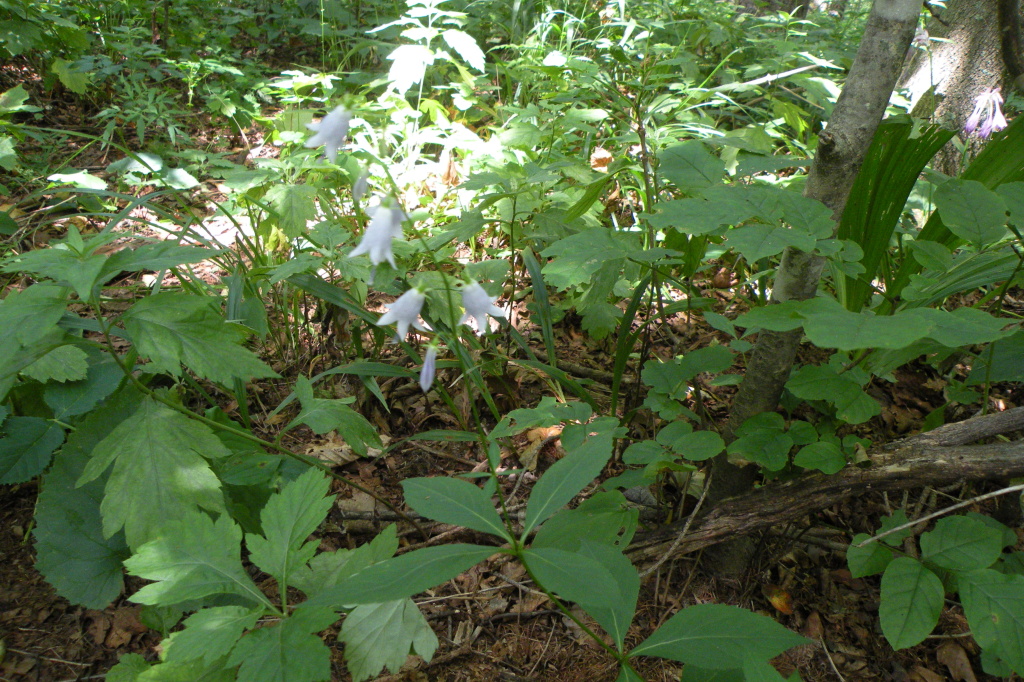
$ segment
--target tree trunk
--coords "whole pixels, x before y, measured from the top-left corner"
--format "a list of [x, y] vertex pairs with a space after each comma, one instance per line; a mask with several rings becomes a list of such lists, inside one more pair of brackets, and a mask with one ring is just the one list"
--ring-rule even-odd
[[[875, 0], [856, 57], [827, 127], [820, 135], [816, 156], [810, 170], [805, 195], [820, 201], [833, 211], [833, 219], [838, 225], [851, 188], [886, 108], [914, 34], [921, 7], [921, 0]], [[761, 331], [749, 358], [744, 378], [735, 397], [726, 430], [726, 441], [732, 440], [736, 430], [746, 419], [758, 413], [775, 410], [793, 365], [802, 331], [784, 333]], [[815, 295], [825, 261], [818, 255], [787, 248], [783, 255], [773, 286], [772, 302], [809, 299]], [[711, 506], [752, 488], [757, 470], [743, 462], [731, 462], [724, 453], [713, 461], [708, 501]], [[715, 570], [734, 577], [745, 571], [752, 555], [750, 547], [726, 546], [710, 559]]]

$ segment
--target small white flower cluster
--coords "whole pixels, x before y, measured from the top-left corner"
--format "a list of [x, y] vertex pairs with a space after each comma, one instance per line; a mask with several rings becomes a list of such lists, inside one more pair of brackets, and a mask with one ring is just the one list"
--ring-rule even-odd
[[[393, 268], [397, 268], [392, 249], [393, 240], [402, 236], [403, 222], [410, 218], [392, 197], [366, 210], [371, 219], [358, 245], [347, 256], [352, 257], [367, 255], [374, 268], [385, 261]], [[325, 147], [325, 156], [334, 163], [347, 135], [352, 114], [340, 105], [319, 121], [306, 126], [316, 133], [305, 142], [308, 148]], [[420, 331], [430, 331], [419, 319], [426, 293], [412, 287], [389, 305], [376, 324], [380, 326], [397, 324], [397, 339], [405, 339], [410, 327]], [[472, 317], [480, 337], [487, 331], [487, 316], [505, 317], [505, 311], [495, 305], [498, 296], [490, 296], [479, 283], [472, 281], [463, 288], [462, 303], [465, 312], [458, 324], [466, 324]], [[438, 347], [432, 342], [426, 350], [420, 376], [420, 385], [424, 392], [428, 391], [434, 380]], [[357, 201], [366, 191], [367, 177], [364, 173], [353, 186], [353, 195]], [[370, 285], [374, 281], [371, 272]]]

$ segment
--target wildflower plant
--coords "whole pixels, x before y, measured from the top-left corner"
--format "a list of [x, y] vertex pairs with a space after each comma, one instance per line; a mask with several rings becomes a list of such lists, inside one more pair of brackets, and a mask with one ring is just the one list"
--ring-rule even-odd
[[1007, 122], [1002, 111], [1003, 98], [999, 87], [985, 89], [975, 100], [975, 106], [964, 126], [964, 131], [968, 136], [975, 132], [982, 139], [987, 139], [992, 133], [1001, 131], [1007, 127]]

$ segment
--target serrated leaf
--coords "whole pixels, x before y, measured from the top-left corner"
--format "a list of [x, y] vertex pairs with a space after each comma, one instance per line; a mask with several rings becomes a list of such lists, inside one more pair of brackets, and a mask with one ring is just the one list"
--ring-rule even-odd
[[801, 448], [793, 458], [794, 465], [807, 469], [816, 469], [828, 475], [836, 473], [846, 466], [847, 460], [840, 447], [833, 443], [820, 441]]
[[987, 188], [983, 183], [972, 180], [962, 180], [954, 178], [946, 181], [937, 188], [934, 195], [935, 204], [944, 224], [957, 236], [976, 245], [983, 246], [998, 240], [1006, 235], [1006, 206], [1000, 195]]
[[422, 81], [427, 66], [433, 63], [435, 56], [433, 51], [423, 45], [401, 45], [389, 54], [387, 59], [393, 62], [389, 70], [388, 79], [399, 95], [404, 95], [413, 85]]
[[55, 419], [65, 421], [70, 417], [86, 414], [94, 408], [99, 402], [113, 393], [124, 379], [124, 373], [114, 360], [105, 352], [90, 349], [87, 353], [89, 364], [85, 379], [71, 382], [49, 384], [44, 389], [44, 401], [53, 411]]
[[19, 292], [13, 291], [0, 304], [0, 338], [4, 339], [6, 345], [15, 343], [26, 347], [54, 328], [64, 313], [67, 302], [67, 289], [49, 284], [34, 284]]
[[657, 656], [712, 670], [733, 670], [739, 662], [767, 660], [792, 647], [808, 643], [808, 640], [785, 628], [770, 618], [736, 607], [717, 604], [705, 604], [685, 608], [672, 617], [642, 643], [631, 651], [630, 655]]
[[100, 275], [106, 263], [106, 256], [90, 253], [81, 255], [74, 253], [63, 244], [34, 250], [6, 259], [4, 266], [0, 270], [4, 272], [27, 272], [52, 279], [58, 283], [65, 283], [73, 288], [82, 300], [88, 300], [91, 296], [94, 287], [102, 282]]
[[305, 603], [313, 605], [341, 606], [384, 602], [407, 598], [452, 578], [495, 553], [496, 548], [465, 544], [452, 544], [421, 549], [378, 563], [333, 587], [322, 591]]
[[556, 241], [544, 250], [540, 255], [553, 259], [543, 266], [544, 280], [561, 291], [577, 285], [588, 283], [595, 274], [610, 261], [625, 259], [637, 250], [638, 243], [636, 238], [604, 228], [592, 228]]
[[941, 518], [933, 530], [923, 534], [920, 540], [922, 553], [921, 559], [943, 568], [956, 571], [967, 571], [988, 568], [994, 564], [1001, 554], [1003, 546], [1001, 531], [975, 519], [961, 516]]
[[391, 558], [398, 549], [398, 541], [395, 524], [391, 524], [369, 542], [352, 550], [340, 549], [333, 552], [324, 552], [319, 554], [310, 561], [308, 568], [300, 569], [293, 577], [292, 584], [310, 597], [326, 589], [337, 585], [370, 566]]
[[710, 153], [702, 142], [690, 141], [666, 149], [660, 154], [658, 172], [682, 190], [701, 189], [720, 183], [725, 171], [725, 163]]
[[307, 225], [315, 221], [317, 216], [317, 207], [315, 202], [317, 191], [316, 187], [309, 185], [276, 184], [269, 189], [265, 197], [267, 201], [274, 209], [278, 218], [278, 224], [280, 228], [288, 238], [293, 239], [300, 237], [307, 230]]
[[863, 547], [856, 546], [871, 537], [867, 534], [861, 533], [854, 536], [847, 550], [847, 561], [852, 577], [857, 578], [882, 573], [893, 559], [893, 552], [880, 542], [874, 542]]
[[86, 94], [91, 77], [90, 73], [81, 71], [75, 67], [74, 63], [63, 59], [56, 58], [50, 68], [51, 72], [57, 75], [62, 84], [69, 90], [79, 95]]
[[330, 650], [316, 633], [330, 626], [337, 618], [332, 609], [324, 608], [312, 608], [303, 603], [291, 616], [275, 624], [247, 633], [235, 646], [228, 661], [229, 665], [239, 665], [238, 682], [319, 682], [331, 679]]
[[4, 419], [2, 429], [3, 435], [0, 439], [0, 484], [20, 483], [30, 480], [42, 472], [49, 463], [53, 452], [60, 446], [64, 439], [64, 430], [58, 425], [49, 421], [35, 417], [16, 417]]
[[382, 444], [375, 428], [361, 415], [339, 400], [314, 398], [312, 386], [306, 377], [300, 376], [296, 379], [295, 390], [303, 409], [288, 425], [288, 430], [299, 424], [306, 424], [316, 433], [321, 435], [335, 430], [358, 455], [365, 456], [369, 446], [380, 448]]
[[613, 418], [602, 418], [585, 427], [597, 432], [587, 437], [578, 447], [569, 449], [566, 455], [547, 470], [536, 483], [528, 501], [523, 536], [552, 515], [567, 503], [600, 474], [612, 453], [613, 431], [619, 422]]
[[225, 656], [242, 636], [245, 631], [254, 627], [262, 614], [263, 608], [254, 609], [237, 606], [222, 606], [202, 609], [192, 615], [184, 621], [184, 629], [175, 633], [163, 643], [166, 660], [175, 662], [203, 659], [208, 665]]
[[989, 569], [958, 574], [958, 586], [963, 607], [975, 641], [984, 649], [997, 648], [1000, 656], [1019, 674], [1024, 670], [1024, 575], [1005, 575]]
[[207, 427], [187, 418], [149, 398], [145, 398], [132, 416], [117, 426], [109, 436], [95, 446], [92, 457], [78, 483], [84, 484], [95, 479], [113, 463], [114, 467], [105, 488], [105, 495], [101, 508], [104, 521], [104, 533], [108, 538], [123, 527], [129, 546], [135, 548], [156, 536], [159, 528], [167, 522], [181, 520], [198, 508], [221, 513], [225, 510], [220, 484], [205, 458], [224, 457], [231, 453]]
[[526, 549], [523, 553], [523, 560], [533, 576], [547, 589], [556, 593], [563, 599], [578, 603], [586, 609], [592, 606], [601, 606], [620, 602], [623, 598], [612, 572], [599, 561], [581, 551], [568, 551], [547, 547]]
[[944, 590], [940, 579], [918, 561], [905, 557], [893, 559], [882, 576], [879, 615], [883, 635], [894, 649], [905, 649], [922, 641], [930, 634], [937, 624], [944, 600]]
[[64, 345], [52, 350], [22, 370], [23, 374], [42, 383], [53, 381], [60, 382], [77, 381], [85, 378], [88, 370], [87, 354], [81, 349], [71, 345]]
[[222, 384], [230, 384], [236, 379], [244, 380], [279, 376], [240, 343], [249, 335], [242, 325], [227, 323], [209, 298], [181, 293], [167, 292], [148, 297], [134, 304], [122, 317], [133, 342], [141, 354], [149, 357], [154, 368], [180, 377], [182, 363], [200, 376]]
[[755, 209], [741, 197], [729, 196], [713, 201], [703, 197], [676, 199], [657, 203], [657, 213], [647, 215], [648, 222], [657, 229], [673, 229], [689, 235], [700, 236], [718, 232], [722, 226], [739, 224], [755, 215]]
[[285, 585], [291, 585], [290, 578], [297, 569], [312, 559], [319, 544], [319, 540], [306, 541], [325, 518], [333, 504], [334, 497], [325, 497], [330, 487], [330, 481], [320, 470], [311, 468], [289, 484], [279, 493], [272, 495], [260, 515], [264, 536], [250, 534], [245, 537], [250, 553], [250, 559], [259, 567]]
[[165, 524], [162, 536], [147, 542], [124, 564], [130, 574], [156, 582], [144, 586], [130, 598], [137, 603], [168, 605], [219, 594], [237, 595], [254, 604], [271, 606], [269, 601], [251, 580], [241, 563], [241, 550], [242, 530], [226, 515], [221, 515], [215, 522], [202, 512], [188, 511], [183, 519]]
[[345, 643], [345, 657], [348, 669], [356, 682], [374, 677], [386, 666], [393, 673], [397, 673], [411, 652], [420, 655], [426, 662], [430, 661], [439, 644], [438, 639], [415, 603], [408, 599], [359, 606], [346, 616], [338, 639]]
[[496, 510], [489, 494], [468, 481], [447, 477], [407, 479], [401, 483], [405, 493], [406, 503], [419, 514], [431, 519], [496, 535], [507, 540], [512, 539]]
[[446, 43], [454, 49], [459, 55], [464, 60], [473, 68], [481, 72], [485, 72], [485, 55], [473, 37], [462, 31], [453, 29], [449, 29], [442, 32], [442, 37]]
[[133, 653], [121, 655], [117, 664], [108, 671], [105, 678], [106, 682], [135, 682], [140, 674], [149, 669], [150, 665], [142, 655]]

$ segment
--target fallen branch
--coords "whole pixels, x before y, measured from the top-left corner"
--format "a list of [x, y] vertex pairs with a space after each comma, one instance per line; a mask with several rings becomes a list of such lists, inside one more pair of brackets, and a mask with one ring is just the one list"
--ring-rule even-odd
[[1024, 476], [1024, 441], [1017, 441], [967, 446], [963, 442], [1023, 428], [1024, 407], [1005, 412], [978, 417], [895, 443], [870, 454], [867, 466], [850, 466], [834, 475], [814, 474], [782, 483], [770, 483], [749, 493], [725, 500], [692, 525], [681, 540], [682, 521], [638, 536], [628, 551], [634, 563], [659, 559], [676, 543], [672, 554], [678, 556], [778, 524], [795, 520], [859, 495], [928, 486], [940, 486], [964, 480], [997, 480]]

